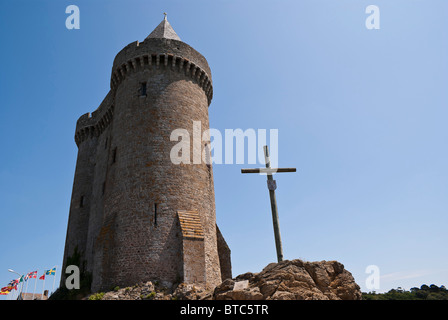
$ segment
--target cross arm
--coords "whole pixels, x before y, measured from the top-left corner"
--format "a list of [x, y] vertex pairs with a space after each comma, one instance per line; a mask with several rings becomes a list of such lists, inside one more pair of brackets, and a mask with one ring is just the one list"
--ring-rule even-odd
[[268, 174], [286, 172], [296, 172], [296, 168], [256, 168], [252, 169], [241, 169], [241, 173], [263, 173]]

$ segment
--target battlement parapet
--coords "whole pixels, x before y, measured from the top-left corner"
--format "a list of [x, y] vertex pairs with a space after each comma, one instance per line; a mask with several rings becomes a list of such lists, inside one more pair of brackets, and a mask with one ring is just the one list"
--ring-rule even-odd
[[94, 112], [85, 114], [80, 117], [77, 121], [75, 133], [75, 141], [78, 147], [82, 141], [95, 136], [99, 136], [108, 126], [111, 122], [113, 118], [113, 94], [109, 91], [105, 98], [98, 108]]
[[199, 85], [203, 90], [207, 97], [209, 106], [213, 96], [213, 90], [211, 72], [206, 59], [198, 52], [188, 45], [181, 41], [170, 39], [148, 38], [144, 42], [140, 43], [136, 41], [128, 45], [119, 52], [114, 61], [112, 70], [110, 86], [112, 90], [116, 90], [120, 83], [128, 74], [146, 69], [155, 68], [171, 68], [171, 70], [182, 73], [189, 77]]

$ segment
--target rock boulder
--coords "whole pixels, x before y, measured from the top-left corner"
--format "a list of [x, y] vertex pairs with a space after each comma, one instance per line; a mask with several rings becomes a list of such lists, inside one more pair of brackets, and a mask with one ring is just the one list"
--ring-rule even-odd
[[277, 263], [272, 263], [268, 265], [259, 273], [252, 273], [250, 272], [240, 275], [233, 279], [227, 279], [215, 288], [213, 295], [213, 299], [218, 300], [361, 300], [361, 292], [352, 275], [345, 269], [343, 264], [335, 261], [306, 262], [298, 260], [288, 260]]

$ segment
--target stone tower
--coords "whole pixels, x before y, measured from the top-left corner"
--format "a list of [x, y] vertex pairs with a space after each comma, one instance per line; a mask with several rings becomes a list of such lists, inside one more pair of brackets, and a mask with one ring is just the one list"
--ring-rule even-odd
[[[213, 89], [210, 69], [205, 58], [190, 46], [181, 41], [165, 18], [144, 41], [130, 43], [117, 54], [113, 63], [109, 92], [96, 111], [82, 115], [76, 125], [75, 141], [78, 147], [78, 153], [70, 209], [62, 272], [61, 287], [65, 287], [64, 269], [68, 264], [79, 264], [82, 275], [91, 279], [91, 291], [105, 290], [115, 286], [129, 286], [141, 281], [157, 280], [170, 284], [182, 282], [199, 284], [212, 287], [231, 276], [230, 251], [216, 224], [213, 174], [211, 165], [204, 162], [197, 164], [173, 164], [170, 159], [171, 148], [179, 142], [169, 139], [173, 130], [181, 128], [188, 130], [192, 139], [193, 121], [200, 121], [202, 130], [209, 129], [208, 108], [212, 99]], [[210, 141], [201, 141], [201, 150]], [[192, 149], [189, 158], [194, 159]]]

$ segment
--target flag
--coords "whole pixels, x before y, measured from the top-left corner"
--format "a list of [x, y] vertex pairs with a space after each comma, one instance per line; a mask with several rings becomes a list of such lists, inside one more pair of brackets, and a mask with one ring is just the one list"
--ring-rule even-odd
[[44, 274], [49, 275], [55, 275], [56, 268], [53, 268], [49, 270], [46, 270], [46, 273]]
[[29, 278], [37, 278], [37, 271], [34, 271], [29, 273], [28, 272]]
[[45, 280], [45, 272], [40, 278], [39, 276], [39, 280]]
[[0, 292], [9, 292], [10, 291], [10, 287], [4, 287], [0, 289]]
[[8, 286], [13, 286], [18, 283], [18, 280], [14, 279], [15, 280], [11, 280], [8, 284]]
[[17, 290], [17, 286], [18, 280], [13, 280], [9, 282], [7, 286], [7, 287], [11, 288], [10, 292], [11, 291], [13, 290], [11, 289]]
[[24, 281], [24, 276], [23, 275], [18, 279], [17, 280], [18, 284], [19, 283]]
[[0, 292], [0, 295], [7, 295], [11, 292], [10, 291], [6, 291], [4, 292]]

